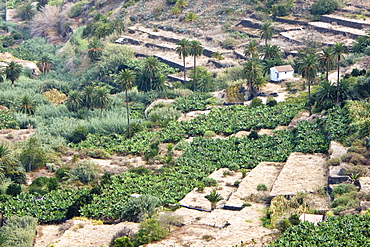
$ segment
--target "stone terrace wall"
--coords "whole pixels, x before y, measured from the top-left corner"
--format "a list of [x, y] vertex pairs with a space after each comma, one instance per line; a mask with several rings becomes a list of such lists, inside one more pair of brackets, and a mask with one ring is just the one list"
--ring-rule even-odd
[[350, 19], [348, 19], [337, 17], [327, 15], [323, 15], [320, 17], [320, 21], [330, 23], [336, 22], [339, 25], [359, 29], [370, 29], [370, 23], [366, 23], [362, 21]]

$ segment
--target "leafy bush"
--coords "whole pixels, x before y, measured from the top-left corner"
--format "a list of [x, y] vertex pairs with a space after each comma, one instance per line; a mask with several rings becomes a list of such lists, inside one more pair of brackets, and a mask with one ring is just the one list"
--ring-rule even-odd
[[311, 5], [311, 14], [316, 15], [321, 15], [330, 14], [335, 11], [334, 10], [338, 9], [340, 4], [340, 0], [318, 0], [318, 1]]
[[271, 96], [270, 95], [267, 99], [266, 104], [267, 105], [271, 107], [275, 106], [276, 104], [277, 106], [277, 101]]
[[69, 17], [72, 18], [80, 16], [82, 13], [83, 8], [86, 2], [84, 1], [80, 1], [82, 2], [78, 2], [73, 5], [70, 10], [68, 14]]
[[240, 169], [240, 166], [239, 165], [235, 163], [231, 163], [228, 167], [229, 170], [232, 171], [236, 171]]
[[342, 160], [339, 158], [331, 158], [333, 159], [329, 159], [327, 163], [328, 166], [336, 166], [340, 165], [340, 164]]
[[202, 181], [206, 187], [214, 187], [218, 185], [217, 181], [215, 179], [206, 177], [202, 179]]
[[263, 183], [261, 183], [257, 185], [257, 191], [267, 191], [267, 186]]
[[3, 110], [0, 110], [0, 129], [19, 129], [19, 125], [16, 121], [14, 117], [14, 114], [11, 112]]
[[238, 45], [239, 42], [234, 38], [230, 37], [226, 38], [223, 42], [222, 40], [221, 46], [226, 49], [233, 49], [234, 47], [234, 46]]
[[167, 229], [166, 229], [160, 225], [158, 219], [154, 218], [150, 218], [145, 220], [140, 224], [138, 233], [134, 236], [135, 240], [134, 239], [135, 246], [140, 246], [140, 245], [149, 243], [153, 241], [157, 241], [162, 239], [166, 237], [169, 233], [168, 233]]
[[148, 195], [142, 195], [137, 198], [130, 198], [127, 203], [122, 210], [122, 212], [121, 219], [125, 221], [126, 220], [130, 221], [137, 222], [144, 217], [148, 217], [150, 218], [154, 215], [156, 207], [160, 206], [160, 200], [156, 197]]
[[78, 143], [82, 141], [86, 140], [87, 136], [87, 135], [89, 132], [87, 128], [83, 126], [79, 125], [72, 131], [70, 138], [69, 136], [69, 141], [73, 143]]
[[254, 108], [252, 107], [258, 107], [262, 105], [263, 103], [262, 104], [262, 99], [258, 98], [253, 98], [253, 99], [250, 104], [250, 107]]
[[6, 190], [6, 194], [15, 197], [21, 193], [22, 189], [20, 184], [15, 183], [11, 183], [7, 188]]
[[357, 191], [356, 187], [352, 184], [339, 184], [333, 188], [332, 193], [331, 193], [333, 198], [335, 198], [339, 195], [340, 196], [349, 193], [353, 191]]
[[170, 121], [172, 121], [176, 120], [181, 116], [181, 112], [178, 111], [171, 107], [165, 107], [161, 108], [156, 108], [150, 111], [147, 118], [155, 124], [160, 126], [161, 127], [166, 127]]
[[210, 130], [206, 130], [204, 133], [204, 137], [207, 138], [211, 138], [216, 136], [216, 133], [214, 131]]
[[23, 216], [21, 217], [17, 216], [13, 216], [8, 218], [5, 226], [0, 229], [0, 233], [2, 240], [2, 246], [13, 246], [32, 247], [36, 236], [37, 219], [29, 216]]
[[68, 178], [72, 181], [76, 180], [80, 180], [82, 183], [86, 184], [95, 179], [96, 179], [101, 169], [98, 165], [93, 162], [86, 160], [83, 161], [78, 163], [70, 170], [69, 174], [70, 178]]
[[42, 195], [43, 195], [51, 191], [52, 190], [56, 190], [58, 186], [58, 181], [56, 178], [50, 177], [52, 178], [44, 177], [37, 177], [39, 178], [35, 179], [29, 187], [29, 193], [36, 193]]

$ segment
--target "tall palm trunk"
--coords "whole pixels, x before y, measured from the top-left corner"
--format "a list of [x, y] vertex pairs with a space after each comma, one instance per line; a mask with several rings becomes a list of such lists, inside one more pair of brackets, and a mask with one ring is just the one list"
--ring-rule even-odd
[[194, 56], [194, 93], [196, 90], [196, 86], [197, 82], [196, 75], [196, 56]]
[[310, 87], [311, 81], [309, 76], [308, 79], [308, 103], [309, 111], [309, 115], [310, 117], [312, 113], [311, 109], [310, 94]]
[[339, 100], [340, 84], [340, 57], [338, 57], [337, 68], [337, 103], [336, 101], [337, 105], [339, 104]]
[[127, 89], [125, 90], [126, 102], [126, 107], [127, 115], [128, 131], [128, 138], [130, 135], [130, 116], [129, 109], [128, 100], [128, 96]]
[[184, 72], [184, 79], [183, 84], [185, 88], [186, 85], [186, 65], [185, 56], [183, 56], [183, 60]]
[[330, 82], [329, 81], [328, 79], [329, 73], [329, 61], [327, 61], [326, 66], [326, 81]]

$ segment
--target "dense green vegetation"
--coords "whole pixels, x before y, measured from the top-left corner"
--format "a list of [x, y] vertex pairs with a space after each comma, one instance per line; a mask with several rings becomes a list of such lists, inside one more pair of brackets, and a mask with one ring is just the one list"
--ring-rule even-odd
[[315, 226], [312, 223], [304, 222], [297, 226], [294, 226], [285, 231], [282, 236], [271, 244], [268, 246], [276, 246], [274, 247], [283, 246], [285, 247], [290, 246], [366, 246], [370, 244], [369, 221], [369, 215], [360, 216], [362, 215], [344, 215], [346, 216], [334, 217], [327, 217], [325, 221]]

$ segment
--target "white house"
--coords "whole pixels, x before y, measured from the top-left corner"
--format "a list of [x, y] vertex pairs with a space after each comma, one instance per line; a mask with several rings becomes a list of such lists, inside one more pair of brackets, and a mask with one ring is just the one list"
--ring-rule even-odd
[[291, 65], [284, 65], [282, 66], [277, 66], [270, 68], [270, 80], [273, 81], [277, 82], [288, 78], [293, 78], [294, 76], [294, 70]]

